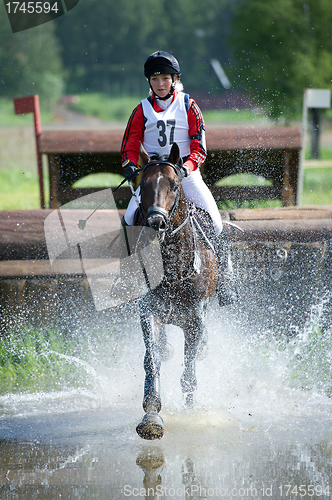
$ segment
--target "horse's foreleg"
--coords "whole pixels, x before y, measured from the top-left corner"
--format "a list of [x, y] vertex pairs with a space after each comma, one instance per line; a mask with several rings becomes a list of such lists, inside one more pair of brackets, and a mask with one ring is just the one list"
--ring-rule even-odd
[[146, 350], [144, 360], [145, 380], [144, 387], [143, 408], [146, 413], [142, 421], [136, 428], [138, 434], [145, 439], [160, 439], [163, 435], [164, 431], [164, 427], [162, 419], [158, 414], [161, 409], [160, 386], [160, 368], [161, 362], [159, 344], [159, 336], [161, 325], [160, 320], [156, 317], [145, 307], [141, 312], [141, 323], [144, 341]]
[[151, 313], [140, 320], [141, 322], [143, 332], [143, 336], [146, 350], [144, 360], [145, 379], [144, 390], [143, 408], [147, 413], [155, 409], [158, 413], [161, 409], [160, 386], [160, 371], [161, 361], [159, 343], [160, 322]]
[[182, 391], [185, 396], [186, 406], [193, 406], [193, 394], [197, 387], [196, 368], [196, 359], [204, 333], [204, 323], [201, 318], [197, 318], [188, 327], [184, 328], [185, 341], [184, 350], [184, 364], [185, 368], [180, 380]]

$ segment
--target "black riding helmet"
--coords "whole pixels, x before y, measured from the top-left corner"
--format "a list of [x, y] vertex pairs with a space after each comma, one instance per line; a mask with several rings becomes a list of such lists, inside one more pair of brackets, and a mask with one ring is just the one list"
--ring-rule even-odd
[[[161, 51], [157, 51], [150, 55], [146, 61], [144, 65], [144, 74], [150, 83], [150, 76], [161, 74], [170, 74], [172, 77], [172, 85], [170, 93], [164, 97], [159, 99], [163, 100], [167, 100], [170, 96], [174, 94], [175, 86], [175, 75], [180, 76], [180, 67], [178, 62], [176, 58], [171, 54], [167, 52]], [[150, 86], [151, 90], [152, 90], [151, 84]]]
[[145, 77], [149, 80], [150, 76], [158, 74], [163, 74], [180, 75], [180, 67], [178, 62], [176, 58], [171, 54], [167, 52], [161, 51], [157, 51], [150, 55], [147, 59], [144, 65], [144, 73]]

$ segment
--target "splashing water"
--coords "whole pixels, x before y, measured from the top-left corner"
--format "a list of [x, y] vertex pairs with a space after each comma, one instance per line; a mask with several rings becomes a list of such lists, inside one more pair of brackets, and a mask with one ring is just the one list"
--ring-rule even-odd
[[[312, 306], [310, 318], [302, 330], [295, 336], [286, 338], [269, 331], [249, 334], [233, 310], [217, 310], [212, 307], [208, 315], [209, 352], [207, 358], [197, 363], [198, 388], [196, 396], [196, 411], [211, 411], [223, 409], [244, 426], [254, 424], [266, 428], [284, 419], [303, 415], [324, 418], [329, 417], [332, 410], [332, 404], [329, 397], [332, 392], [332, 327], [320, 330], [320, 322], [325, 303], [331, 299], [327, 294], [319, 304]], [[143, 365], [144, 347], [138, 317], [114, 318], [110, 330], [103, 325], [98, 329], [95, 325], [93, 333], [85, 334], [82, 343], [82, 331], [76, 332], [78, 342], [81, 346], [81, 352], [70, 355], [49, 350], [48, 355], [56, 355], [58, 363], [64, 362], [74, 370], [78, 367], [85, 372], [84, 384], [72, 389], [65, 384], [61, 390], [49, 393], [45, 391], [34, 394], [6, 394], [0, 398], [1, 416], [31, 414], [38, 412], [66, 412], [85, 409], [116, 407], [125, 404], [137, 412], [141, 407], [144, 376]], [[179, 380], [183, 370], [183, 335], [179, 328], [167, 326], [168, 340], [174, 347], [174, 357], [162, 365], [161, 382], [163, 409], [169, 413], [185, 411]], [[71, 339], [75, 343], [75, 333]]]
[[[170, 497], [185, 498], [184, 493], [174, 494], [188, 487], [194, 496], [237, 498], [247, 496], [285, 498], [285, 485], [314, 485], [316, 494], [325, 490], [327, 498], [332, 455], [330, 426], [332, 403], [329, 397], [331, 390], [331, 327], [320, 328], [324, 306], [331, 299], [327, 295], [319, 304], [312, 307], [310, 318], [302, 330], [295, 336], [286, 338], [269, 330], [252, 333], [238, 315], [236, 309], [210, 309], [207, 320], [209, 353], [205, 359], [197, 363], [198, 386], [194, 410], [187, 411], [184, 407], [179, 380], [183, 370], [183, 334], [177, 327], [167, 326], [168, 340], [174, 348], [174, 357], [162, 364], [161, 387], [166, 432], [162, 441], [157, 443], [144, 442], [135, 434], [135, 426], [141, 418], [144, 374], [143, 365], [144, 347], [137, 313], [113, 315], [108, 328], [103, 324], [94, 326], [88, 333], [82, 328], [71, 334], [78, 347], [74, 353], [56, 353], [58, 362], [71, 366], [73, 370], [84, 370], [86, 377], [80, 377], [80, 387], [63, 386], [60, 390], [7, 394], [0, 397], [0, 441], [21, 444], [1, 447], [0, 469], [4, 470], [2, 478], [4, 500], [11, 499], [13, 493], [21, 493], [26, 500], [56, 498], [59, 492], [66, 498], [122, 498], [148, 485], [154, 488], [159, 485], [161, 494], [166, 497], [166, 488], [172, 488]], [[154, 463], [165, 464], [154, 473]], [[55, 356], [54, 349], [49, 349], [49, 356]], [[152, 470], [145, 470], [150, 463]]]

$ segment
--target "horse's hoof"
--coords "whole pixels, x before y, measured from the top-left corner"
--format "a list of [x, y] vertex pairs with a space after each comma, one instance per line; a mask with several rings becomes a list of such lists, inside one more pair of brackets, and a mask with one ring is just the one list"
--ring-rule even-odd
[[145, 472], [159, 472], [162, 468], [165, 462], [165, 459], [163, 453], [160, 449], [156, 448], [145, 448], [138, 456], [136, 460], [136, 464]]
[[156, 412], [151, 414], [145, 414], [141, 422], [137, 425], [136, 430], [137, 434], [142, 438], [148, 440], [153, 440], [162, 438], [164, 434], [164, 425], [163, 420]]

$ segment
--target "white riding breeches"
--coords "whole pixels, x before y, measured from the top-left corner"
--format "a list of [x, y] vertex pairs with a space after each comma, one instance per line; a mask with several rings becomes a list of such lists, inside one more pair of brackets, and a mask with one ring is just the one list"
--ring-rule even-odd
[[184, 178], [181, 183], [185, 194], [186, 198], [197, 206], [203, 209], [209, 213], [212, 219], [215, 229], [217, 235], [223, 230], [223, 226], [220, 214], [218, 208], [211, 192], [203, 180], [199, 169], [195, 169], [189, 176]]
[[[222, 231], [223, 225], [218, 208], [212, 194], [203, 180], [199, 169], [195, 169], [189, 176], [184, 178], [181, 182], [186, 198], [199, 207], [207, 211], [211, 216], [217, 236]], [[133, 223], [134, 215], [137, 208], [137, 203], [135, 197], [132, 196], [125, 214], [125, 220], [128, 225], [132, 225]], [[140, 187], [136, 191], [137, 200], [140, 200]]]

